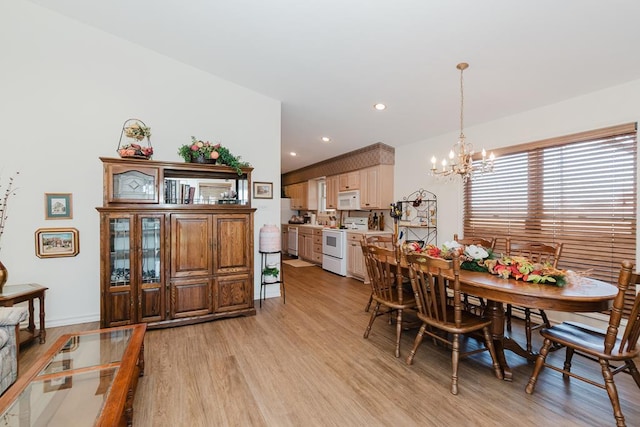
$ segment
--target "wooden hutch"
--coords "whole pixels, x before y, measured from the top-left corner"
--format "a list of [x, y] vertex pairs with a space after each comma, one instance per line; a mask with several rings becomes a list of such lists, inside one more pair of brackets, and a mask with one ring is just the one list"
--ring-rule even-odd
[[255, 209], [251, 208], [251, 168], [242, 168], [240, 174], [231, 167], [207, 164], [167, 162], [138, 159], [99, 158], [103, 164], [103, 206], [96, 209], [100, 212], [101, 278], [101, 327], [111, 327], [145, 322], [149, 328], [182, 325], [241, 315], [255, 315], [253, 283], [253, 214]]

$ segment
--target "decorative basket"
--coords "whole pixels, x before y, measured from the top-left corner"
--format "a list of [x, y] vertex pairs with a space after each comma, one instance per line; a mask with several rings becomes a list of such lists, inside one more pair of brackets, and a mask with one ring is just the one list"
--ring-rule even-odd
[[[122, 158], [151, 159], [153, 153], [153, 149], [150, 142], [150, 128], [141, 120], [133, 118], [125, 121], [122, 127], [121, 133], [117, 149], [118, 154]], [[123, 137], [129, 138], [123, 144]], [[139, 144], [146, 138], [146, 144]]]

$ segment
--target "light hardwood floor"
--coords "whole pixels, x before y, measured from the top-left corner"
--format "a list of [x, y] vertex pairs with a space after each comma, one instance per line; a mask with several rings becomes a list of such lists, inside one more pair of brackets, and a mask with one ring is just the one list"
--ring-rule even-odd
[[[278, 298], [266, 300], [256, 316], [222, 320], [196, 325], [148, 331], [145, 340], [145, 376], [140, 379], [134, 405], [134, 425], [139, 426], [476, 426], [606, 426], [615, 424], [606, 391], [576, 380], [564, 383], [559, 373], [543, 370], [534, 395], [527, 395], [524, 391], [532, 366], [514, 354], [506, 354], [514, 370], [513, 383], [495, 379], [487, 352], [461, 360], [458, 396], [450, 395], [450, 353], [425, 339], [410, 367], [404, 361], [416, 334], [416, 329], [403, 332], [401, 359], [393, 357], [395, 329], [384, 316], [376, 320], [368, 340], [362, 337], [370, 315], [363, 310], [369, 295], [369, 288], [360, 282], [326, 272], [317, 267], [297, 268], [285, 265], [286, 305]], [[616, 378], [623, 412], [629, 426], [640, 426], [640, 392], [630, 376], [620, 373]], [[46, 345], [33, 344], [21, 351], [20, 366], [22, 373], [61, 334], [73, 330], [97, 328], [96, 323], [50, 329]], [[586, 365], [596, 378], [600, 376], [597, 364]], [[584, 367], [577, 356], [575, 366], [579, 371]], [[469, 339], [467, 345], [475, 345], [475, 340]], [[556, 353], [550, 357], [557, 358], [564, 355]]]

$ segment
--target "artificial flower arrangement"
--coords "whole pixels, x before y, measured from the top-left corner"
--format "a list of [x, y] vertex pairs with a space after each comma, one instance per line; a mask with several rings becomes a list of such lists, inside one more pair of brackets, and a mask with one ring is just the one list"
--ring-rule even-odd
[[[128, 119], [123, 126], [123, 135], [138, 142], [122, 144], [122, 133], [117, 151], [120, 156], [124, 158], [135, 158], [150, 159], [153, 154], [153, 149], [149, 140], [151, 133], [150, 127], [141, 122], [136, 119]], [[145, 138], [147, 138], [147, 146], [143, 146], [137, 143], [143, 140]]]
[[241, 168], [251, 166], [248, 162], [241, 161], [241, 156], [235, 156], [225, 147], [218, 143], [214, 144], [208, 141], [198, 140], [196, 137], [192, 136], [191, 144], [186, 144], [179, 147], [178, 154], [187, 162], [217, 163], [229, 166], [235, 169], [239, 176], [243, 174]]
[[535, 283], [548, 284], [563, 287], [566, 283], [566, 272], [553, 267], [550, 263], [534, 263], [525, 257], [515, 256], [504, 256], [496, 257], [490, 249], [477, 245], [464, 246], [457, 242], [446, 242], [440, 247], [433, 245], [426, 245], [423, 249], [418, 245], [409, 246], [409, 250], [444, 259], [451, 259], [454, 253], [458, 253], [461, 263], [461, 268], [467, 270], [485, 272], [507, 278]]

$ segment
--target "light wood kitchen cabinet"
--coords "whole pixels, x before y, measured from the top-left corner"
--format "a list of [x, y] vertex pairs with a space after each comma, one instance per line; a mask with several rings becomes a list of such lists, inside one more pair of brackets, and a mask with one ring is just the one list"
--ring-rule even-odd
[[338, 175], [339, 179], [339, 191], [348, 191], [353, 190], [360, 189], [360, 174], [358, 170]]
[[[240, 176], [231, 167], [145, 160], [100, 158], [103, 162], [104, 190], [103, 206], [96, 209], [100, 212], [101, 278], [101, 326], [107, 327], [146, 322], [150, 328], [196, 323], [223, 317], [255, 314], [253, 303], [253, 214], [255, 210], [250, 207], [251, 168], [243, 168]], [[207, 187], [221, 181], [239, 194], [235, 200], [215, 200], [204, 193]], [[188, 187], [196, 189], [191, 198]]]
[[288, 252], [288, 228], [289, 224], [285, 224], [281, 224], [281, 249], [282, 253], [287, 254]]
[[393, 170], [393, 165], [379, 165], [359, 170], [360, 178], [360, 203], [361, 209], [387, 209], [393, 201], [393, 183], [394, 179]]
[[329, 209], [337, 209], [338, 207], [339, 175], [334, 175], [332, 176], [326, 176], [326, 207]]
[[364, 233], [353, 233], [347, 232], [347, 276], [357, 278], [366, 282], [366, 269], [363, 252], [362, 253], [361, 241], [364, 237]]
[[291, 200], [291, 209], [298, 210], [318, 210], [317, 200], [318, 196], [317, 189], [317, 183], [314, 179], [309, 181], [293, 184], [288, 186], [287, 192]]
[[298, 229], [298, 258], [317, 264], [322, 264], [322, 229], [316, 227], [300, 226]]

